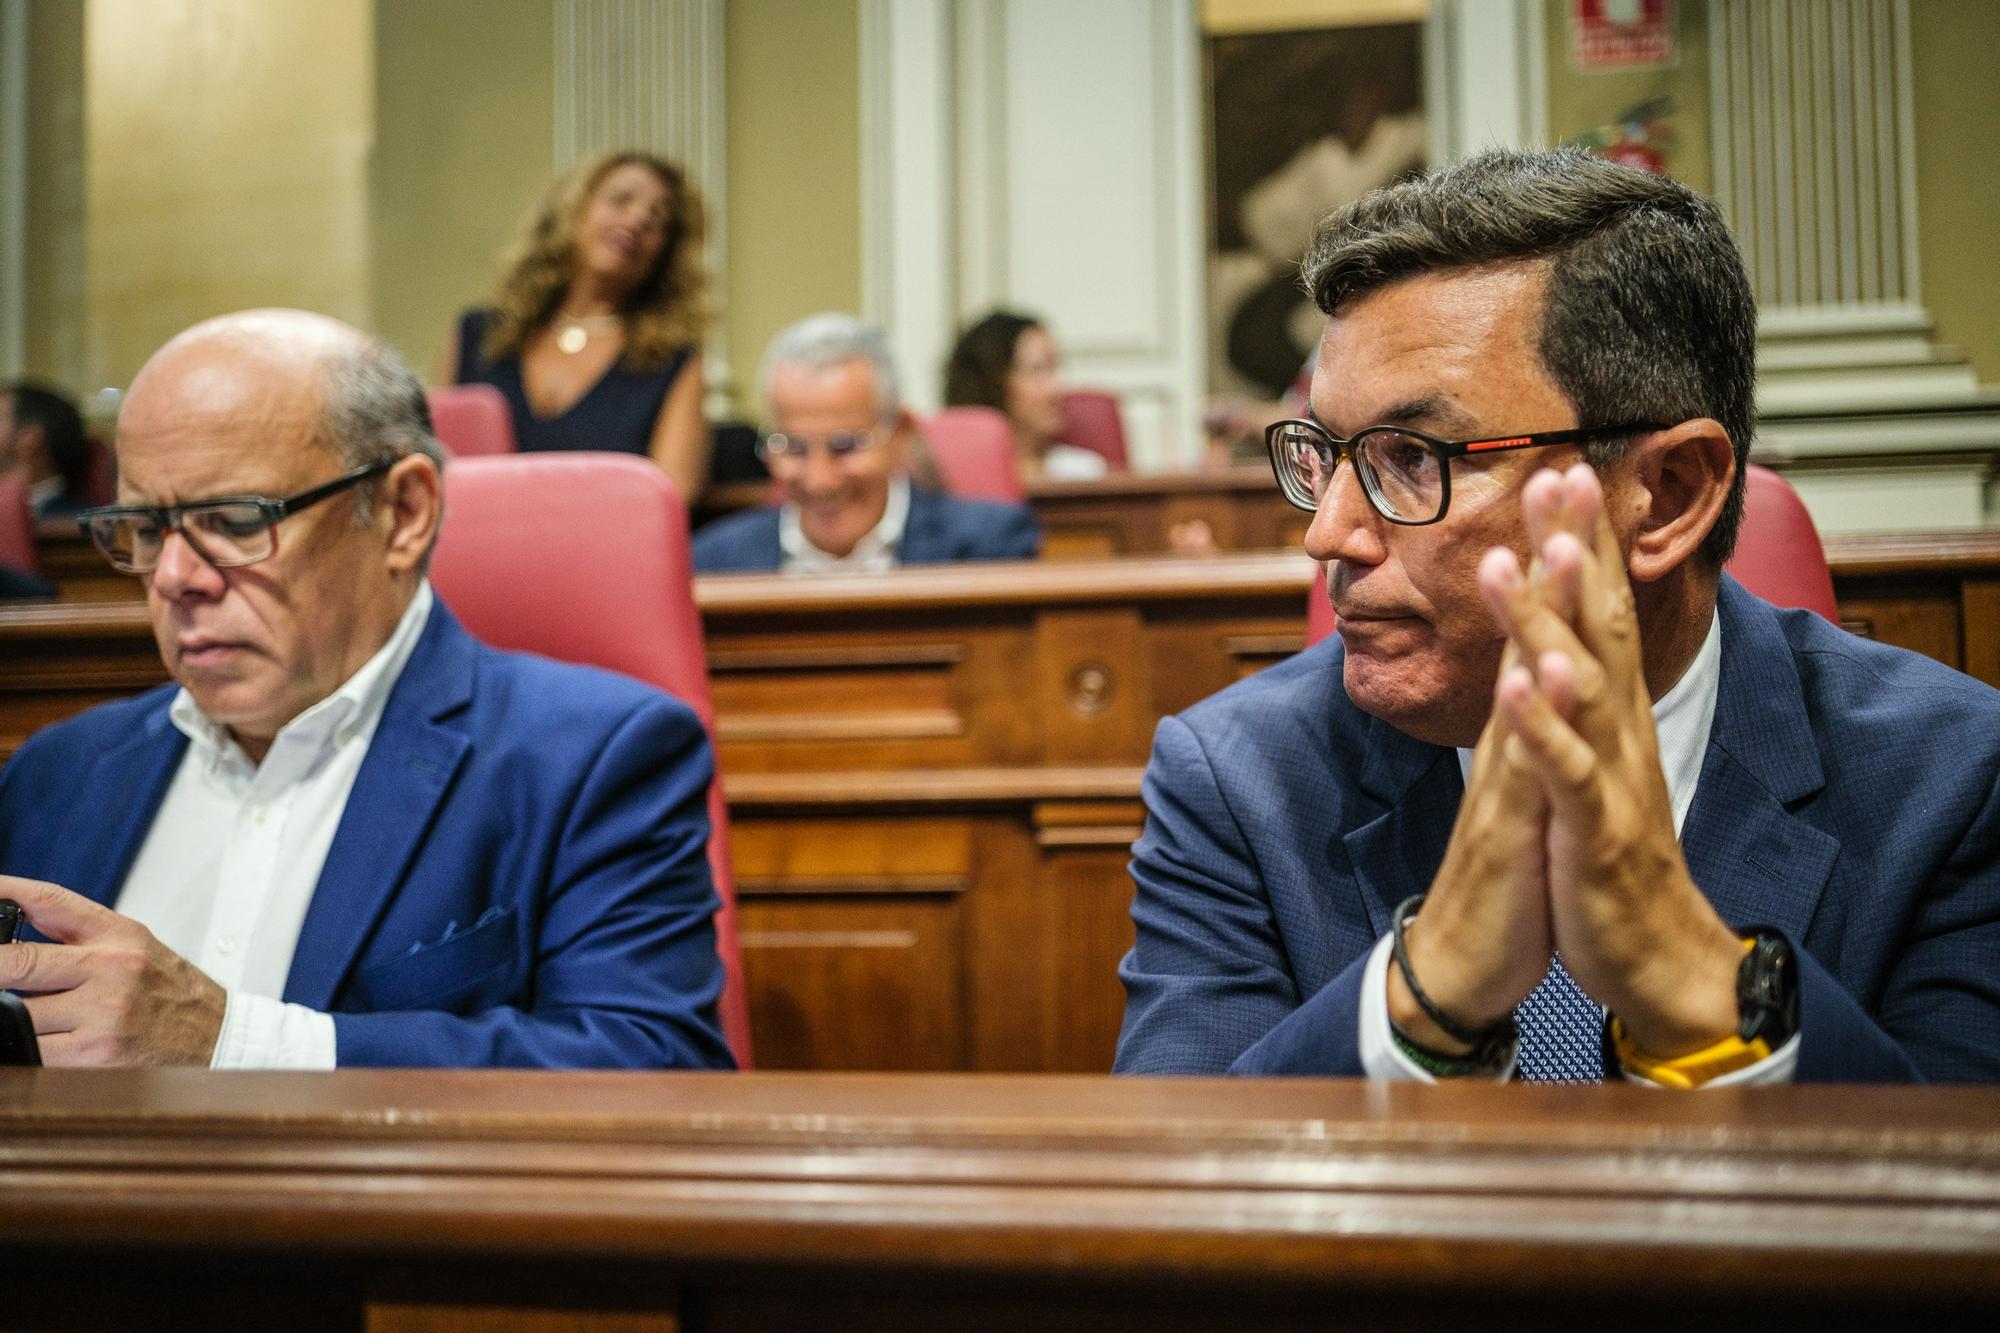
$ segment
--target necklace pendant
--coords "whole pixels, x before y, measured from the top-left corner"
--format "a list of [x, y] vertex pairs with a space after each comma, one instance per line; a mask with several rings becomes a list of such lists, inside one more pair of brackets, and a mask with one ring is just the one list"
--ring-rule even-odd
[[556, 344], [559, 350], [566, 354], [575, 354], [583, 350], [588, 340], [588, 333], [580, 323], [570, 323], [559, 331], [556, 338]]

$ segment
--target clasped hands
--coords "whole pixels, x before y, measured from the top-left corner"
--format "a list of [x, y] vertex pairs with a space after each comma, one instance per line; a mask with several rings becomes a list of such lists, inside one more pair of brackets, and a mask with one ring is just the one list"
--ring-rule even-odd
[[0, 944], [0, 987], [22, 993], [34, 1025], [45, 1065], [209, 1065], [226, 1010], [226, 993], [215, 981], [168, 949], [141, 924], [57, 885], [0, 874], [0, 897], [17, 901], [29, 923], [55, 943]]
[[[1491, 714], [1476, 748], [1467, 787], [1444, 861], [1406, 940], [1411, 969], [1433, 1002], [1462, 1028], [1481, 1031], [1502, 1022], [1542, 979], [1556, 950], [1578, 986], [1620, 1019], [1638, 1050], [1667, 1061], [1734, 1034], [1738, 1020], [1735, 978], [1743, 947], [1694, 884], [1681, 854], [1651, 709], [1634, 598], [1595, 472], [1580, 463], [1563, 473], [1540, 471], [1522, 492], [1533, 560], [1528, 571], [1504, 547], [1488, 551], [1478, 571], [1481, 590], [1506, 638]], [[1388, 997], [1391, 1020], [1424, 1047], [1455, 1054], [1467, 1049], [1430, 1020], [1393, 967]]]

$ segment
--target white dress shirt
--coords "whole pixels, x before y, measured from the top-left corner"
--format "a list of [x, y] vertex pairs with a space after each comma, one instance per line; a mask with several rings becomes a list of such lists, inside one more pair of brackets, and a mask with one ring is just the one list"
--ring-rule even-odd
[[[1693, 662], [1680, 679], [1653, 707], [1662, 765], [1668, 789], [1677, 837], [1694, 798], [1712, 727], [1720, 681], [1721, 630], [1717, 612]], [[1359, 1017], [1360, 1054], [1369, 1078], [1410, 1081], [1435, 1081], [1432, 1075], [1409, 1059], [1394, 1042], [1387, 1007], [1388, 968], [1392, 965], [1392, 941], [1386, 934], [1375, 946], [1364, 969]], [[1795, 1070], [1799, 1046], [1797, 1034], [1767, 1059], [1708, 1081], [1704, 1087], [1790, 1082]], [[1469, 780], [1474, 751], [1458, 749], [1462, 776]], [[1508, 1081], [1514, 1072], [1512, 1060], [1498, 1074], [1499, 1081]], [[1626, 1070], [1628, 1081], [1653, 1084]]]
[[147, 926], [164, 945], [201, 970], [227, 991], [227, 1008], [210, 1067], [330, 1069], [337, 1063], [333, 1017], [281, 999], [308, 908], [350, 792], [388, 700], [420, 636], [435, 599], [424, 582], [384, 646], [334, 693], [302, 712], [276, 734], [261, 764], [253, 764], [225, 728], [203, 715], [185, 689], [176, 696], [168, 715], [190, 742], [117, 900], [117, 911]]
[[62, 495], [65, 488], [63, 476], [56, 474], [24, 487], [31, 514], [38, 519], [43, 516], [48, 508]]
[[877, 525], [861, 538], [846, 556], [834, 556], [816, 547], [804, 533], [796, 505], [788, 501], [781, 508], [779, 517], [782, 573], [876, 573], [895, 569], [900, 563], [899, 553], [910, 506], [910, 485], [906, 475], [899, 474], [891, 477], [884, 512]]

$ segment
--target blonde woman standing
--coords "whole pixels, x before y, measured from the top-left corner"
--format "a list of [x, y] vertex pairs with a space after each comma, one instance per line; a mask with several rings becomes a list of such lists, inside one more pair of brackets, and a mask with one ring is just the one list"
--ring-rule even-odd
[[605, 450], [645, 454], [657, 462], [689, 500], [698, 494], [707, 474], [709, 444], [702, 408], [701, 336], [707, 319], [706, 278], [701, 262], [705, 215], [698, 193], [677, 166], [648, 154], [626, 150], [590, 159], [554, 183], [542, 207], [509, 249], [494, 304], [464, 312], [437, 372], [438, 383], [488, 383], [508, 399], [521, 450]]

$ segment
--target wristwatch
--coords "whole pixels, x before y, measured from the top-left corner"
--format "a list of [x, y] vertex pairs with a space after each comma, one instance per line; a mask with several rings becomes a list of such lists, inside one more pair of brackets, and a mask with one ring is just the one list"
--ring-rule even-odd
[[1784, 936], [1770, 927], [1753, 927], [1744, 932], [1751, 944], [1738, 967], [1737, 984], [1739, 1023], [1737, 1034], [1746, 1044], [1761, 1038], [1772, 1052], [1778, 1050], [1798, 1032], [1799, 1010], [1797, 966], [1793, 949]]

